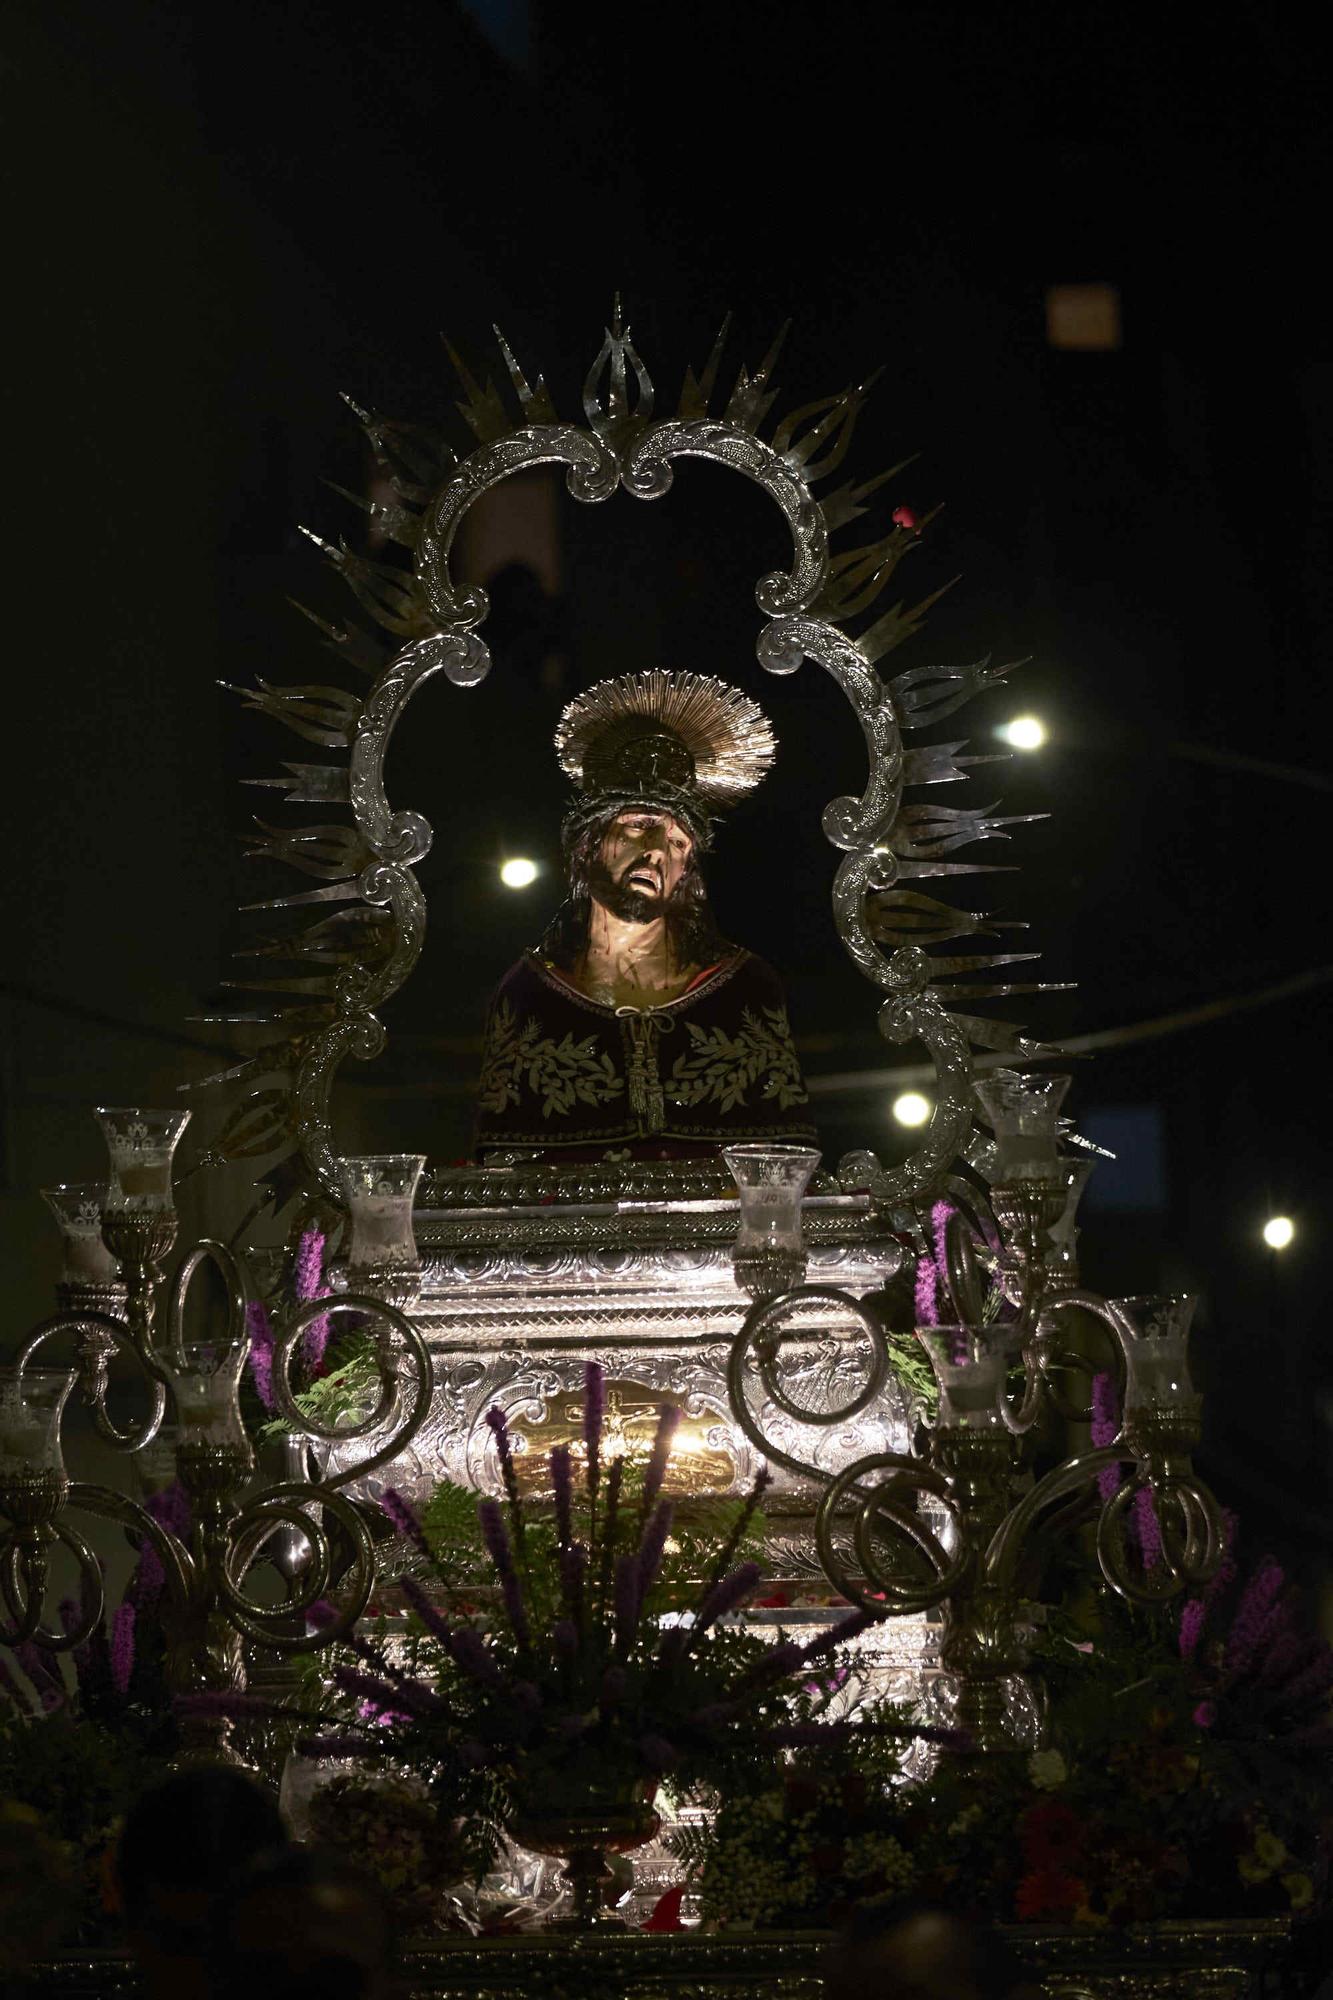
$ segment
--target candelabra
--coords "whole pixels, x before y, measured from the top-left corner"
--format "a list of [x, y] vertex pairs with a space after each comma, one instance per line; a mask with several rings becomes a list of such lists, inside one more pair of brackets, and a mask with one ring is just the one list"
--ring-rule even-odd
[[[357, 1291], [305, 1303], [286, 1318], [272, 1353], [272, 1399], [296, 1432], [333, 1446], [368, 1440], [374, 1448], [333, 1476], [256, 1483], [256, 1454], [244, 1427], [239, 1390], [249, 1345], [241, 1271], [225, 1245], [205, 1239], [185, 1253], [169, 1290], [162, 1266], [178, 1234], [171, 1187], [171, 1158], [189, 1114], [102, 1110], [98, 1113], [111, 1148], [112, 1180], [99, 1204], [97, 1190], [51, 1190], [67, 1248], [58, 1313], [33, 1331], [14, 1366], [0, 1372], [0, 1515], [8, 1525], [0, 1544], [0, 1589], [8, 1617], [0, 1626], [0, 1643], [63, 1650], [84, 1642], [103, 1615], [100, 1569], [87, 1543], [65, 1517], [78, 1509], [119, 1524], [154, 1551], [163, 1571], [167, 1675], [174, 1694], [237, 1693], [245, 1686], [244, 1641], [287, 1655], [332, 1644], [353, 1626], [367, 1604], [376, 1572], [370, 1517], [341, 1489], [393, 1458], [411, 1442], [428, 1414], [434, 1385], [429, 1354], [407, 1317], [386, 1299]], [[176, 1419], [175, 1468], [192, 1514], [187, 1538], [130, 1497], [109, 1487], [69, 1480], [61, 1446], [61, 1417], [76, 1382], [105, 1443], [131, 1454], [156, 1438], [170, 1399]], [[356, 1315], [373, 1339], [380, 1390], [374, 1408], [356, 1422], [328, 1427], [303, 1412], [295, 1399], [290, 1368], [307, 1327], [324, 1315]], [[60, 1632], [43, 1623], [50, 1559], [57, 1542], [71, 1552], [84, 1576], [83, 1615]], [[117, 1355], [132, 1362], [151, 1392], [144, 1421], [122, 1430], [105, 1407], [110, 1363]], [[229, 1756], [230, 1722], [204, 1705], [189, 1706], [182, 1719], [182, 1756]], [[226, 1298], [220, 1330], [200, 1339], [187, 1335], [187, 1306], [197, 1273], [212, 1263]], [[245, 1584], [262, 1553], [284, 1546], [301, 1557], [281, 1564], [287, 1592], [281, 1604], [257, 1601]], [[76, 1366], [57, 1370], [35, 1365], [40, 1351], [64, 1337], [73, 1338]], [[406, 1284], [409, 1261], [400, 1244], [393, 1258], [397, 1282]], [[337, 1602], [315, 1622], [305, 1615], [331, 1595]]]
[[[919, 1408], [912, 1454], [883, 1453], [861, 1458], [834, 1475], [777, 1447], [764, 1430], [764, 1412], [775, 1407], [799, 1423], [822, 1427], [844, 1423], [876, 1401], [891, 1365], [882, 1306], [833, 1289], [799, 1285], [757, 1296], [731, 1348], [729, 1383], [733, 1412], [749, 1438], [768, 1458], [824, 1488], [815, 1514], [820, 1566], [842, 1596], [878, 1616], [942, 1612], [941, 1666], [956, 1691], [955, 1719], [972, 1754], [1013, 1747], [1005, 1689], [1024, 1688], [1023, 1568], [1041, 1533], [1082, 1522], [1101, 1485], [1095, 1555], [1107, 1584], [1131, 1600], [1159, 1600], [1206, 1583], [1221, 1557], [1221, 1531], [1217, 1505], [1190, 1463], [1200, 1432], [1200, 1403], [1187, 1372], [1187, 1339], [1194, 1300], [1185, 1296], [1107, 1299], [1077, 1287], [1072, 1215], [1089, 1166], [1057, 1155], [1057, 1113], [1067, 1078], [1026, 1079], [1006, 1072], [977, 1087], [996, 1132], [989, 1203], [970, 1182], [950, 1183], [951, 1200], [931, 1216], [927, 1292], [918, 1285], [918, 1319], [941, 1321], [912, 1328], [931, 1365], [938, 1398], [932, 1418]], [[1073, 1313], [1112, 1335], [1115, 1370], [1123, 1386], [1123, 1420], [1115, 1441], [1071, 1456], [1022, 1490], [1032, 1433], [1049, 1410], [1076, 1421], [1090, 1412], [1067, 1401], [1063, 1376], [1090, 1363], [1064, 1340]], [[781, 1387], [783, 1340], [823, 1304], [853, 1318], [865, 1338], [864, 1379], [836, 1408], [797, 1405]], [[1159, 1542], [1151, 1567], [1132, 1562], [1125, 1532], [1129, 1510], [1147, 1493]], [[799, 1236], [799, 1194], [780, 1230]]]

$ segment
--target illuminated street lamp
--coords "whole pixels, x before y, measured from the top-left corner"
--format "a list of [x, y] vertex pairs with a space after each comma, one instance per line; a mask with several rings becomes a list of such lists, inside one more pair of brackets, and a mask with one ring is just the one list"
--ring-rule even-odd
[[1045, 725], [1037, 716], [1024, 715], [1015, 718], [999, 727], [996, 734], [1013, 748], [1025, 751], [1034, 751], [1041, 748], [1047, 740], [1047, 731]]
[[1293, 1221], [1285, 1215], [1276, 1215], [1268, 1219], [1263, 1226], [1262, 1235], [1264, 1243], [1272, 1250], [1279, 1251], [1286, 1249], [1294, 1241], [1295, 1229]]
[[929, 1099], [918, 1091], [904, 1091], [893, 1100], [891, 1108], [894, 1119], [903, 1126], [912, 1128], [924, 1125], [930, 1119], [932, 1107]]
[[525, 857], [513, 857], [503, 862], [500, 869], [500, 879], [505, 887], [516, 890], [527, 888], [535, 882], [540, 872], [537, 862]]

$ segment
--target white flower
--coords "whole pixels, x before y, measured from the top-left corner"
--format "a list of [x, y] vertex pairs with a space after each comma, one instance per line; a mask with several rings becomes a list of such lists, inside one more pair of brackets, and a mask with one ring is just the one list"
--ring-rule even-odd
[[1056, 1748], [1034, 1751], [1028, 1758], [1028, 1774], [1033, 1785], [1042, 1790], [1053, 1790], [1062, 1785], [1068, 1777], [1068, 1768], [1062, 1755]]

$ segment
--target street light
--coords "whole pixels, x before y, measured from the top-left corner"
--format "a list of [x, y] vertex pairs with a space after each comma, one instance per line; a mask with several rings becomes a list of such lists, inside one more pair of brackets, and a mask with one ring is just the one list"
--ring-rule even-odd
[[1262, 1235], [1264, 1243], [1273, 1251], [1282, 1251], [1294, 1241], [1295, 1227], [1292, 1219], [1284, 1215], [1270, 1217], [1263, 1226]]
[[503, 862], [500, 869], [500, 879], [507, 888], [518, 890], [526, 888], [536, 881], [540, 871], [537, 863], [527, 857], [514, 857]]
[[894, 1119], [904, 1127], [920, 1127], [930, 1119], [932, 1108], [930, 1100], [918, 1091], [906, 1091], [899, 1094], [893, 1101], [891, 1108]]
[[1047, 739], [1047, 731], [1043, 722], [1035, 715], [1022, 715], [998, 727], [997, 735], [1014, 748], [1026, 751], [1033, 751], [1042, 747]]

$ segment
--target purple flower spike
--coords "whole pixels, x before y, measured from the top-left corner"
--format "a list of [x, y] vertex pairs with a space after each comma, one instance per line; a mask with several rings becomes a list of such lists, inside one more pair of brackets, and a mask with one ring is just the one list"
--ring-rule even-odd
[[1109, 1372], [1101, 1371], [1093, 1377], [1091, 1403], [1091, 1441], [1094, 1448], [1100, 1449], [1112, 1445], [1119, 1435], [1120, 1416], [1114, 1381]]
[[[1120, 1431], [1120, 1414], [1113, 1377], [1103, 1370], [1094, 1375], [1091, 1398], [1091, 1443], [1095, 1449], [1107, 1448], [1116, 1442]], [[1122, 1475], [1119, 1466], [1105, 1466], [1097, 1477], [1097, 1488], [1104, 1507], [1119, 1489]]]
[[926, 1254], [919, 1258], [916, 1270], [914, 1292], [916, 1325], [921, 1326], [932, 1326], [938, 1323], [938, 1276], [933, 1259]]
[[63, 1677], [51, 1666], [49, 1658], [32, 1641], [28, 1641], [12, 1649], [16, 1659], [38, 1695], [43, 1712], [49, 1714], [65, 1706], [66, 1695]]
[[433, 1555], [419, 1518], [406, 1500], [396, 1489], [388, 1488], [381, 1495], [379, 1503], [382, 1510], [394, 1527], [397, 1534], [413, 1543], [421, 1554], [433, 1564]]
[[861, 1609], [852, 1613], [801, 1648], [800, 1659], [803, 1666], [819, 1658], [830, 1650], [859, 1636], [878, 1622], [873, 1612]]
[[586, 1476], [590, 1497], [595, 1495], [600, 1473], [600, 1454], [605, 1404], [604, 1370], [597, 1362], [588, 1362], [585, 1373], [585, 1390], [583, 1424], [583, 1437], [586, 1455]]
[[1160, 1526], [1152, 1489], [1145, 1486], [1136, 1493], [1132, 1505], [1133, 1525], [1139, 1544], [1145, 1570], [1152, 1570], [1161, 1559], [1163, 1551]]
[[468, 1627], [460, 1627], [450, 1633], [448, 1651], [457, 1666], [481, 1686], [494, 1690], [506, 1684], [500, 1670], [480, 1634]]
[[532, 1641], [520, 1584], [515, 1568], [512, 1548], [499, 1503], [488, 1496], [478, 1503], [478, 1517], [484, 1541], [496, 1569], [511, 1627], [520, 1649], [527, 1649]]
[[405, 1577], [400, 1580], [400, 1587], [404, 1596], [416, 1615], [429, 1632], [447, 1649], [451, 1649], [455, 1635], [454, 1629], [430, 1603], [424, 1592], [414, 1579]]
[[135, 1629], [136, 1615], [134, 1603], [125, 1601], [118, 1608], [113, 1619], [110, 1647], [110, 1666], [112, 1683], [117, 1692], [124, 1697], [128, 1694], [135, 1658]]
[[1179, 1654], [1182, 1660], [1189, 1661], [1196, 1655], [1203, 1628], [1205, 1616], [1205, 1605], [1201, 1599], [1193, 1599], [1186, 1603], [1181, 1612], [1178, 1631]]
[[572, 1518], [572, 1480], [571, 1457], [568, 1445], [559, 1445], [550, 1452], [549, 1459], [554, 1495], [555, 1514], [558, 1540], [562, 1549], [568, 1546], [573, 1539]]
[[948, 1282], [947, 1230], [949, 1222], [955, 1211], [954, 1206], [947, 1201], [941, 1200], [933, 1205], [931, 1212], [931, 1224], [934, 1247], [934, 1264], [936, 1284], [936, 1311], [940, 1309], [942, 1292], [952, 1318], [961, 1317], [956, 1303], [952, 1299]]
[[245, 1307], [245, 1325], [250, 1338], [248, 1364], [252, 1380], [261, 1403], [267, 1411], [272, 1412], [275, 1408], [272, 1380], [272, 1361], [274, 1345], [274, 1332], [266, 1310], [261, 1301], [251, 1301]]
[[[326, 1295], [323, 1279], [323, 1267], [326, 1238], [320, 1230], [312, 1229], [303, 1232], [299, 1240], [294, 1277], [294, 1292], [298, 1304], [305, 1304]], [[314, 1375], [322, 1372], [330, 1331], [330, 1318], [325, 1314], [311, 1322], [305, 1330], [302, 1341], [303, 1358]]]
[[1227, 1641], [1225, 1663], [1228, 1672], [1239, 1675], [1246, 1670], [1270, 1635], [1279, 1613], [1278, 1600], [1285, 1582], [1285, 1572], [1271, 1557], [1263, 1561], [1247, 1583], [1236, 1612]]
[[636, 1558], [638, 1603], [640, 1610], [658, 1573], [674, 1515], [674, 1507], [670, 1501], [662, 1501], [658, 1505], [644, 1532]]
[[756, 1562], [742, 1565], [729, 1576], [716, 1583], [707, 1593], [696, 1615], [693, 1629], [694, 1635], [700, 1635], [707, 1630], [719, 1619], [738, 1609], [753, 1592], [762, 1579], [763, 1571]]
[[515, 1539], [521, 1548], [524, 1538], [524, 1521], [510, 1436], [504, 1411], [494, 1404], [486, 1413], [486, 1422], [495, 1438], [501, 1473]]

